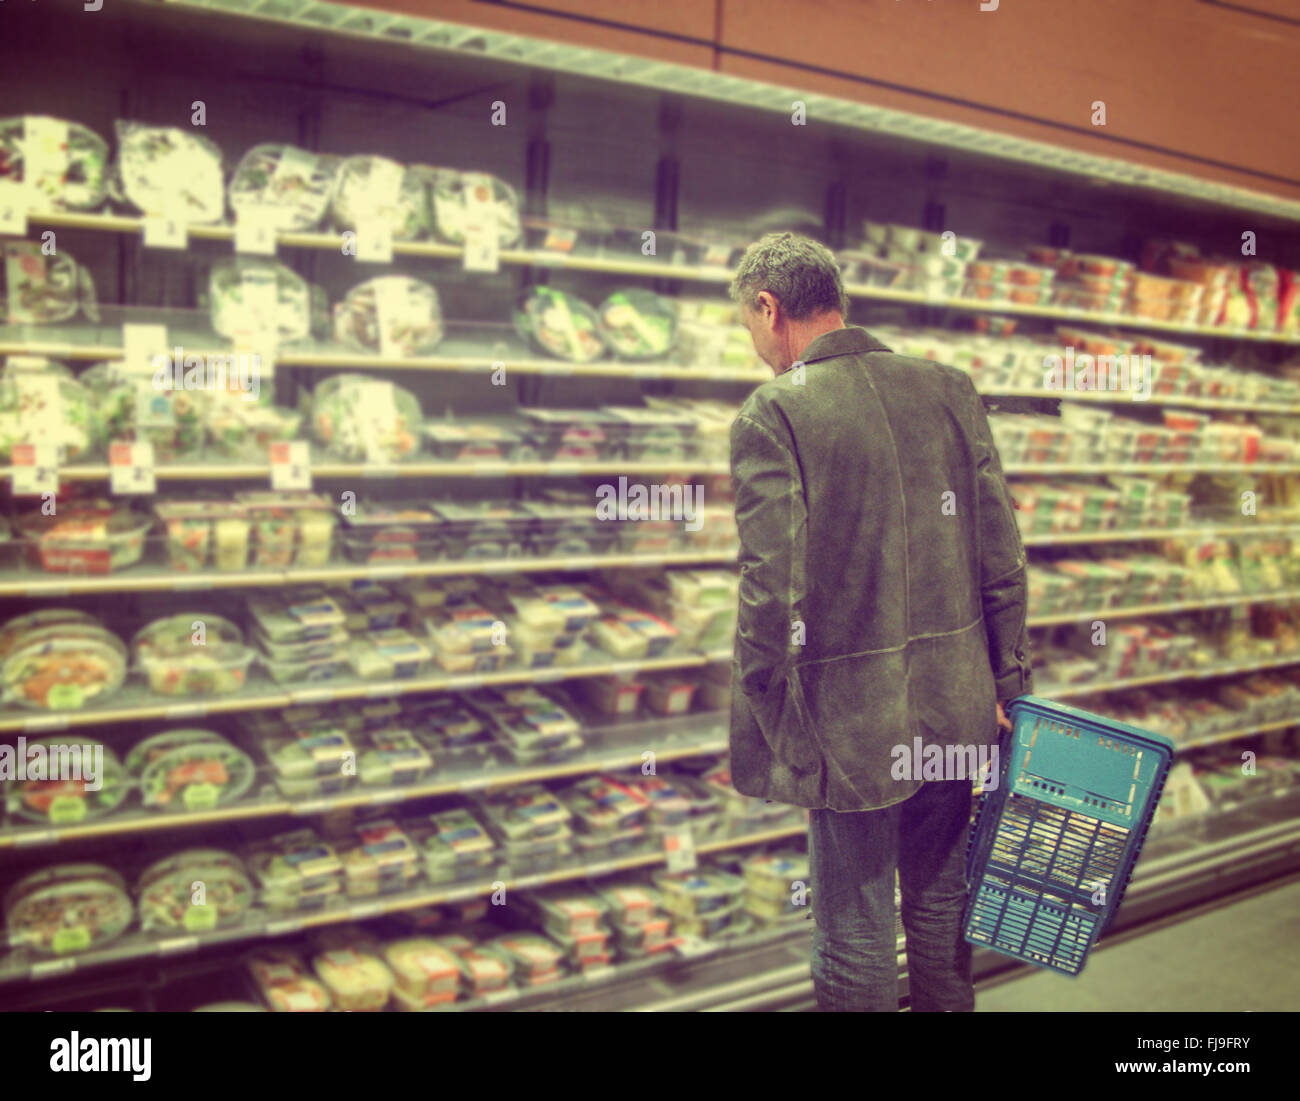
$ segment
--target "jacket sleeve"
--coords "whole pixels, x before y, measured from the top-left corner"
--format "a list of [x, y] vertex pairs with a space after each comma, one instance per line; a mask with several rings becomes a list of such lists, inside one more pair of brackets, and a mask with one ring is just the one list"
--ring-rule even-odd
[[980, 560], [980, 586], [989, 657], [995, 680], [997, 699], [1001, 701], [1032, 692], [1032, 676], [1028, 645], [1026, 557], [1009, 490], [1004, 476], [983, 403], [969, 378], [962, 379], [971, 411], [972, 442], [977, 464], [976, 481]]
[[731, 466], [740, 549], [740, 578], [733, 675], [763, 735], [776, 757], [790, 764], [811, 762], [815, 746], [791, 743], [802, 741], [796, 729], [789, 729], [788, 673], [792, 665], [794, 620], [803, 597], [803, 577], [807, 516], [801, 469], [790, 449], [771, 428], [742, 412], [731, 425]]

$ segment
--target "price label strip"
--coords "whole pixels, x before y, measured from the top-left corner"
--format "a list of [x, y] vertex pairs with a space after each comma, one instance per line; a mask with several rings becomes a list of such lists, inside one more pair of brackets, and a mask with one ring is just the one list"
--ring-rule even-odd
[[275, 255], [277, 242], [276, 229], [271, 218], [267, 212], [257, 211], [252, 212], [244, 211], [236, 219], [234, 238], [234, 248], [236, 253], [252, 255]]
[[153, 495], [156, 491], [156, 471], [153, 444], [146, 442], [135, 442], [115, 441], [110, 444], [109, 452], [110, 468], [110, 492], [114, 495]]
[[[155, 373], [154, 360], [156, 356], [169, 354], [166, 325], [128, 323], [123, 325], [123, 370], [129, 374], [148, 375], [151, 379]], [[177, 364], [177, 374], [181, 373], [184, 364]]]
[[687, 828], [668, 833], [665, 837], [664, 844], [667, 861], [667, 868], [670, 873], [688, 872], [698, 867], [693, 835]]
[[188, 247], [187, 226], [174, 216], [159, 216], [157, 217], [144, 217], [142, 225], [142, 234], [145, 247], [161, 249], [178, 249], [183, 250]]

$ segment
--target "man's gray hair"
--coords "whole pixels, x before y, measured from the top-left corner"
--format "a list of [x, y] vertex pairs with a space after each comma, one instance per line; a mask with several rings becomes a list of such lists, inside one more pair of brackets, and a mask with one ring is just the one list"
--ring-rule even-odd
[[730, 287], [730, 297], [751, 309], [757, 309], [759, 292], [768, 290], [778, 301], [791, 320], [802, 321], [832, 310], [847, 318], [848, 302], [839, 268], [832, 251], [812, 239], [787, 232], [769, 234], [749, 246], [742, 258]]

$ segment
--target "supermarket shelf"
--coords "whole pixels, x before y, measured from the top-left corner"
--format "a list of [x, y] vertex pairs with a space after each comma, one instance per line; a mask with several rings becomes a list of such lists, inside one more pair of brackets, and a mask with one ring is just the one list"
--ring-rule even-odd
[[1300, 520], [1287, 523], [1264, 523], [1252, 525], [1206, 525], [1197, 527], [1175, 528], [1156, 528], [1083, 532], [1041, 533], [1021, 536], [1025, 547], [1067, 545], [1091, 545], [1104, 542], [1129, 542], [1191, 538], [1213, 538], [1229, 536], [1292, 533], [1300, 535]]
[[200, 592], [214, 590], [325, 584], [355, 580], [396, 581], [408, 578], [458, 576], [468, 574], [526, 573], [735, 563], [736, 551], [702, 550], [695, 552], [574, 556], [547, 558], [534, 557], [401, 563], [390, 565], [350, 564], [270, 570], [213, 571], [175, 571], [163, 566], [134, 567], [107, 575], [77, 576], [18, 570], [0, 571], [0, 597], [59, 598], [75, 595], [121, 592]]
[[[325, 460], [311, 463], [310, 472], [313, 478], [352, 478], [357, 479], [503, 477], [558, 477], [662, 475], [688, 472], [704, 474], [727, 474], [730, 469], [728, 462], [684, 459], [661, 461], [633, 461], [629, 460], [525, 462], [406, 461], [393, 463], [344, 463]], [[154, 473], [158, 481], [269, 480], [271, 473], [269, 461], [265, 463], [210, 462], [158, 465]], [[58, 470], [59, 481], [107, 481], [111, 475], [108, 464], [82, 464], [63, 467]], [[0, 477], [11, 478], [13, 467], [0, 467]]]
[[655, 658], [600, 661], [592, 664], [536, 669], [511, 668], [495, 672], [368, 682], [327, 681], [282, 688], [261, 677], [249, 677], [250, 691], [235, 696], [180, 700], [156, 695], [137, 685], [121, 690], [116, 706], [73, 711], [50, 712], [12, 711], [0, 712], [0, 733], [50, 732], [75, 727], [152, 719], [175, 720], [199, 719], [209, 715], [279, 709], [302, 704], [318, 704], [357, 699], [383, 699], [428, 692], [469, 690], [491, 685], [553, 683], [592, 676], [635, 673], [661, 669], [695, 668], [731, 659], [731, 648], [717, 651], [669, 653]]
[[1182, 602], [1108, 607], [1028, 616], [1027, 623], [1028, 627], [1035, 627], [1076, 623], [1085, 620], [1130, 618], [1148, 615], [1164, 615], [1210, 608], [1282, 602], [1300, 599], [1300, 590], [1290, 589], [1272, 592], [1223, 596], [1208, 596]]
[[[207, 812], [154, 813], [142, 810], [133, 815], [114, 815], [83, 825], [7, 827], [0, 835], [0, 850], [32, 848], [74, 840], [134, 835], [266, 817], [324, 815], [343, 810], [399, 804], [425, 798], [493, 789], [640, 767], [643, 762], [643, 746], [591, 745], [584, 754], [560, 763], [541, 766], [503, 765], [491, 758], [467, 775], [461, 769], [432, 781], [389, 788], [356, 790], [330, 797], [294, 801], [278, 795]], [[689, 727], [726, 725], [716, 712], [692, 714], [675, 741], [661, 732], [648, 733], [642, 742], [654, 745], [656, 762], [668, 762], [693, 757], [726, 753], [728, 744], [725, 734], [711, 736], [698, 730], [689, 736]], [[649, 722], [620, 724], [619, 737], [630, 737], [635, 729], [645, 729]]]
[[[933, 296], [922, 292], [851, 283], [844, 288], [851, 298], [924, 306], [959, 311], [1077, 321], [1139, 329], [1246, 341], [1300, 345], [1300, 335], [1255, 331], [1239, 327], [1192, 326], [1123, 314], [1103, 313], [1056, 306], [1039, 306], [960, 297]], [[501, 264], [532, 267], [560, 267], [570, 270], [727, 285], [734, 274], [727, 268], [660, 262], [648, 259], [568, 253], [541, 249], [503, 249], [498, 253]], [[143, 233], [144, 219], [118, 215], [49, 212], [28, 214], [31, 224], [119, 233]], [[393, 241], [392, 255], [457, 260], [463, 259], [463, 247], [424, 241]], [[341, 244], [339, 233], [277, 233], [277, 247], [337, 250]], [[234, 242], [234, 227], [221, 225], [190, 225], [186, 231], [192, 239]], [[664, 368], [668, 373], [644, 377], [677, 377], [677, 371], [692, 376], [744, 381], [741, 371], [715, 371], [704, 374], [693, 368]], [[468, 364], [435, 362], [436, 357], [413, 357], [388, 362], [390, 366], [462, 369]], [[619, 364], [573, 365], [573, 373], [607, 374]], [[328, 366], [333, 364], [318, 357], [302, 363], [288, 352], [278, 362], [307, 366]], [[548, 360], [535, 362], [534, 369], [511, 361], [512, 370], [540, 370], [564, 366]], [[358, 365], [356, 354], [335, 356], [342, 365]], [[764, 371], [747, 372], [755, 382], [771, 377]], [[119, 350], [98, 358], [115, 358]], [[27, 354], [51, 354], [28, 349]], [[491, 366], [489, 359], [475, 366]]]
[[[27, 951], [17, 950], [0, 959], [0, 986], [49, 979], [113, 964], [189, 954], [215, 946], [295, 934], [311, 928], [371, 919], [414, 909], [490, 896], [501, 882], [509, 890], [525, 890], [665, 864], [667, 855], [659, 849], [592, 864], [580, 864], [516, 877], [503, 867], [489, 880], [420, 889], [363, 901], [353, 901], [313, 913], [302, 913], [276, 918], [265, 915], [238, 927], [205, 933], [158, 938], [137, 933], [120, 942], [76, 955], [29, 960]], [[704, 855], [789, 839], [805, 834], [806, 824], [802, 822], [696, 844], [696, 854]]]
[[1076, 684], [1039, 686], [1038, 694], [1049, 699], [1061, 699], [1136, 688], [1153, 684], [1210, 679], [1225, 676], [1237, 675], [1292, 665], [1300, 663], [1300, 651], [1292, 654], [1271, 658], [1263, 658], [1245, 662], [1222, 664], [1193, 669], [1168, 670], [1148, 675], [1117, 680]]
[[1225, 473], [1292, 474], [1300, 473], [1300, 463], [1165, 463], [1130, 461], [1120, 462], [1104, 461], [1094, 462], [1083, 461], [1057, 464], [1035, 464], [1010, 462], [1003, 465], [1004, 474], [1010, 477], [1068, 475], [1136, 474], [1155, 475], [1208, 473], [1215, 474]]
[[1258, 402], [1185, 396], [1173, 394], [1153, 395], [1146, 399], [1139, 399], [1127, 391], [1073, 391], [1026, 387], [1022, 388], [997, 388], [978, 391], [983, 398], [1024, 398], [1066, 401], [1087, 404], [1158, 406], [1169, 406], [1178, 408], [1290, 415], [1300, 415], [1300, 405], [1283, 403]]

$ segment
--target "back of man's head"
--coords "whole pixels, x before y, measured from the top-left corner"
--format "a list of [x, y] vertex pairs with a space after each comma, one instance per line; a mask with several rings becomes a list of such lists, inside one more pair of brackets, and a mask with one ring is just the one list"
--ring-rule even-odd
[[730, 287], [730, 297], [751, 310], [757, 309], [759, 292], [768, 291], [775, 297], [790, 320], [805, 321], [831, 311], [847, 318], [848, 302], [838, 265], [830, 249], [812, 239], [787, 232], [767, 234], [748, 248], [742, 258]]

